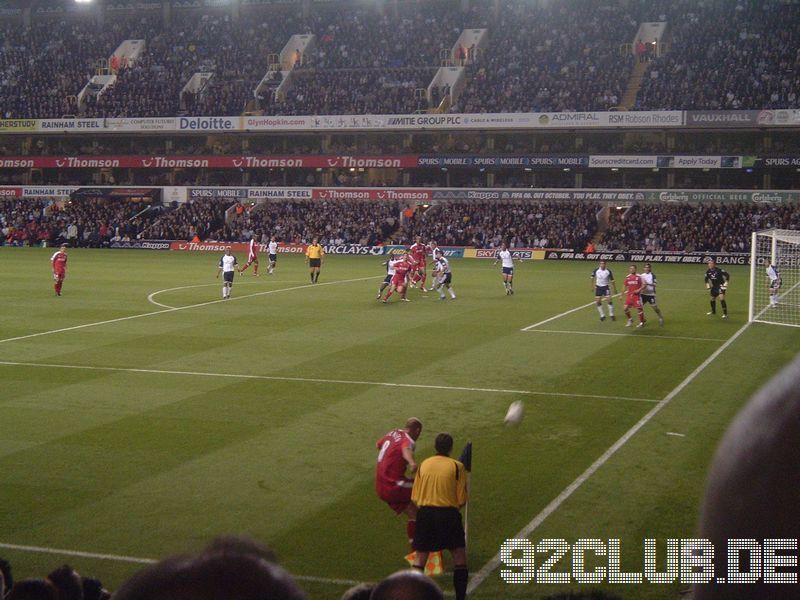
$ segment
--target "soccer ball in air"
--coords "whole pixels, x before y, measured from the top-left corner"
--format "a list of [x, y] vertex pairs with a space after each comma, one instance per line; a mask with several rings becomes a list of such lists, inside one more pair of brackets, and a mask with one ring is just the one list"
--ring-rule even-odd
[[505, 426], [514, 426], [520, 423], [524, 415], [524, 405], [522, 401], [514, 401], [509, 407], [504, 419]]

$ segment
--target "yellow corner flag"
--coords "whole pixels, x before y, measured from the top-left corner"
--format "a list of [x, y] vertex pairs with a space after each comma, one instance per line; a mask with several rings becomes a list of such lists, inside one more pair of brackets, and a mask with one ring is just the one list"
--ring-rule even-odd
[[[425, 575], [432, 577], [442, 574], [444, 572], [442, 551], [435, 551], [429, 553], [424, 571]], [[413, 551], [404, 557], [412, 567], [414, 565], [416, 557], [416, 552]]]

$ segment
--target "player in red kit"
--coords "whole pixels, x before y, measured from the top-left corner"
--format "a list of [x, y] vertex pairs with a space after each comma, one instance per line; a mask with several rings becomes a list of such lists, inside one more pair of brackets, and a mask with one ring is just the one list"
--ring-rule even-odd
[[409, 544], [413, 540], [416, 521], [417, 508], [411, 501], [411, 494], [414, 480], [406, 477], [406, 470], [413, 474], [417, 471], [417, 465], [414, 459], [415, 443], [422, 431], [422, 422], [418, 419], [413, 417], [406, 420], [404, 429], [396, 429], [389, 432], [377, 442], [378, 453], [375, 484], [378, 497], [389, 505], [396, 514], [404, 513], [408, 516], [407, 529]]
[[67, 262], [66, 244], [63, 244], [58, 251], [51, 256], [51, 263], [54, 281], [54, 289], [57, 296], [61, 296], [62, 285], [65, 278]]
[[252, 264], [254, 265], [254, 269], [253, 276], [258, 276], [258, 269], [259, 265], [257, 253], [258, 249], [258, 245], [254, 234], [249, 243], [248, 250], [248, 257], [246, 262], [239, 271], [240, 275]]
[[425, 286], [427, 275], [426, 269], [427, 257], [432, 251], [431, 247], [423, 243], [421, 237], [417, 237], [415, 242], [409, 249], [411, 255], [417, 263], [417, 270], [412, 274], [411, 287], [416, 287], [417, 283], [421, 282], [420, 289], [424, 292], [428, 291]]
[[632, 323], [630, 308], [634, 307], [638, 310], [639, 321], [638, 328], [644, 327], [646, 322], [641, 297], [641, 292], [644, 288], [646, 284], [640, 276], [636, 274], [636, 265], [630, 265], [629, 269], [629, 273], [624, 280], [624, 288], [626, 292], [626, 299], [624, 307], [624, 312], [627, 318], [626, 327], [630, 327]]
[[410, 272], [416, 268], [416, 262], [411, 256], [407, 255], [402, 259], [398, 261], [394, 264], [395, 274], [392, 278], [389, 290], [383, 300], [385, 304], [395, 291], [401, 293], [401, 301], [410, 302], [406, 297], [407, 285], [407, 280]]

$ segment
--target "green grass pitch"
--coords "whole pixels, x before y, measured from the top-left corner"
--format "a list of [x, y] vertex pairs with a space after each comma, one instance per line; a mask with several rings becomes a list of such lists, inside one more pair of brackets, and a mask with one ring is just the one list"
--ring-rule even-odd
[[[319, 284], [311, 287], [302, 258], [281, 256], [274, 276], [236, 277], [232, 300], [222, 303], [216, 254], [72, 250], [63, 298], [53, 296], [47, 250], [2, 248], [0, 254], [2, 282], [0, 332], [0, 544], [149, 558], [199, 548], [218, 533], [246, 533], [271, 544], [312, 598], [339, 598], [349, 580], [376, 580], [404, 566], [405, 524], [374, 496], [375, 440], [413, 414], [426, 426], [416, 448], [418, 460], [430, 455], [436, 431], [451, 431], [459, 448], [469, 439], [475, 444], [469, 517], [469, 562], [474, 574], [607, 449], [740, 328], [746, 320], [747, 269], [731, 268], [730, 320], [708, 317], [703, 266], [655, 266], [666, 325], [661, 329], [652, 315], [645, 330], [625, 329], [623, 319], [601, 323], [593, 307], [576, 310], [525, 333], [521, 329], [590, 302], [589, 262], [526, 262], [517, 267], [514, 297], [504, 295], [499, 270], [488, 261], [452, 259], [455, 302], [411, 290], [411, 303], [378, 304], [374, 297], [383, 273], [380, 257], [328, 257]], [[643, 538], [692, 537], [708, 462], [726, 426], [755, 390], [792, 358], [800, 343], [798, 329], [752, 325], [530, 534], [532, 539], [621, 538], [625, 570], [642, 571]], [[141, 566], [132, 562], [5, 548], [0, 553], [12, 561], [18, 578], [40, 576], [64, 561], [114, 587]], [[536, 598], [568, 589], [564, 586], [504, 584], [497, 569], [476, 589], [473, 598]], [[607, 586], [625, 598], [676, 598], [685, 586], [677, 585]], [[520, 427], [505, 429], [502, 419], [510, 402], [522, 399], [527, 411]], [[612, 266], [620, 283], [627, 265]]]

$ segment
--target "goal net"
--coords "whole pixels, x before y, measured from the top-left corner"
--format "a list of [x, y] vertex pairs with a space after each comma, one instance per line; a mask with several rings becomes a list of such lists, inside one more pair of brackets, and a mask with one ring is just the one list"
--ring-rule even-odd
[[800, 230], [771, 229], [752, 233], [750, 288], [749, 313], [749, 320], [781, 325], [800, 327]]

